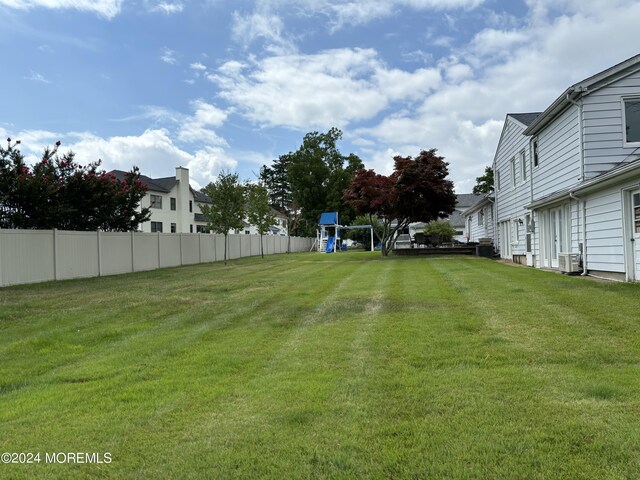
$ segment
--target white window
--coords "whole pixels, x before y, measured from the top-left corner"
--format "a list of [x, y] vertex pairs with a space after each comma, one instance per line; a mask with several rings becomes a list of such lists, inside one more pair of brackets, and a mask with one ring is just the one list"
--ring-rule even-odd
[[624, 136], [624, 140], [625, 144], [629, 144], [640, 145], [640, 97], [631, 98], [623, 99], [624, 125], [625, 129]]
[[500, 171], [498, 170], [497, 169], [495, 173], [495, 178], [496, 190], [497, 192], [500, 188]]
[[477, 219], [478, 223], [478, 226], [484, 226], [484, 211], [483, 209], [479, 211], [478, 210], [478, 215]]
[[510, 166], [510, 170], [512, 183], [512, 187], [514, 187], [515, 189], [516, 183], [516, 161], [515, 157], [511, 159]]
[[520, 152], [520, 172], [521, 182], [526, 182], [527, 178], [526, 167], [526, 163], [525, 152], [524, 150]]
[[162, 232], [163, 230], [162, 226], [163, 228], [162, 222], [156, 222], [152, 221], [150, 222], [151, 232]]
[[534, 139], [532, 146], [533, 166], [536, 167], [539, 165], [538, 143], [538, 139]]

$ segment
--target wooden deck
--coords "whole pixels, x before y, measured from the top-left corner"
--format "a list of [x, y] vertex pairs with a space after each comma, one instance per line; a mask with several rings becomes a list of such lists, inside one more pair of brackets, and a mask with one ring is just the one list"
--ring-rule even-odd
[[407, 248], [393, 249], [393, 254], [403, 256], [436, 255], [476, 255], [476, 245], [464, 246], [440, 247], [423, 247]]

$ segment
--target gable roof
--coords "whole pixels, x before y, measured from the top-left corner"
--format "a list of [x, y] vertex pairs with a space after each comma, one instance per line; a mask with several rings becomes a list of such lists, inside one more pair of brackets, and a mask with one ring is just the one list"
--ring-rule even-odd
[[[143, 183], [147, 185], [148, 190], [153, 191], [165, 193], [169, 193], [173, 187], [177, 182], [176, 177], [166, 177], [157, 179], [153, 179], [144, 175], [140, 175], [140, 179]], [[116, 178], [120, 181], [124, 181], [128, 172], [120, 170], [113, 170], [108, 173], [114, 174]]]
[[538, 132], [578, 99], [591, 93], [609, 84], [614, 81], [627, 76], [640, 69], [640, 53], [624, 61], [605, 70], [587, 78], [569, 87], [540, 115], [532, 122], [524, 132], [524, 135], [534, 135]]
[[456, 194], [456, 207], [466, 208], [470, 207], [474, 205], [483, 198], [483, 194], [475, 194], [472, 193], [468, 194]]
[[510, 113], [506, 115], [513, 118], [522, 124], [526, 127], [530, 126], [533, 122], [542, 112], [532, 112], [530, 113]]

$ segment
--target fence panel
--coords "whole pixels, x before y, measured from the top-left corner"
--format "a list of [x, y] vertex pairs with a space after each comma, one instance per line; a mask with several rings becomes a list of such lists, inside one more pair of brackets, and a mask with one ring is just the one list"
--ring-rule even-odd
[[56, 279], [65, 279], [94, 277], [99, 275], [98, 244], [96, 232], [56, 231]]
[[181, 234], [175, 233], [167, 233], [160, 236], [160, 267], [181, 266], [181, 250], [180, 246], [181, 240]]
[[183, 265], [197, 264], [200, 263], [200, 251], [198, 234], [181, 234], [182, 262]]
[[199, 234], [200, 252], [201, 258], [201, 262], [204, 263], [212, 262], [216, 261], [215, 240], [215, 235]]
[[100, 236], [101, 246], [101, 267], [102, 275], [108, 275], [126, 273], [132, 272], [133, 268], [132, 253], [133, 242], [136, 241], [131, 233], [111, 232], [101, 232]]
[[160, 239], [160, 233], [135, 233], [134, 244], [135, 249], [134, 264], [135, 271], [144, 271], [156, 269], [160, 267], [159, 249]]
[[11, 230], [2, 230], [0, 234], [0, 285], [10, 285], [46, 281], [55, 279], [54, 250], [53, 231]]

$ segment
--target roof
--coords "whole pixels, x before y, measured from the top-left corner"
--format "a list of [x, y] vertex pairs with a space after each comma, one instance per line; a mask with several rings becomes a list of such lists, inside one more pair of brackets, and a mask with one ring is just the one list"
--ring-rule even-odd
[[510, 113], [506, 115], [509, 116], [521, 123], [527, 128], [542, 112], [531, 112], [529, 113]]
[[[153, 191], [165, 193], [169, 193], [173, 187], [177, 182], [176, 177], [168, 177], [153, 179], [144, 175], [140, 175], [140, 180], [147, 186], [148, 190]], [[122, 181], [125, 180], [127, 173], [130, 173], [120, 170], [113, 170], [108, 173], [114, 174], [118, 180]]]
[[337, 225], [338, 223], [338, 216], [337, 212], [325, 212], [321, 214], [318, 224], [321, 225]]
[[483, 194], [475, 194], [472, 193], [468, 194], [456, 194], [456, 207], [464, 208], [468, 208], [474, 205], [483, 198]]
[[465, 224], [465, 220], [462, 213], [458, 210], [454, 210], [454, 212], [445, 219], [449, 224], [450, 225], [454, 227], [459, 226], [464, 226]]
[[210, 197], [204, 193], [193, 189], [191, 187], [191, 191], [193, 195], [196, 202], [203, 203], [212, 203]]
[[485, 206], [489, 205], [493, 203], [495, 198], [493, 191], [492, 193], [483, 195], [483, 198], [474, 205], [465, 211], [463, 215], [466, 217], [472, 215], [479, 210]]
[[534, 135], [572, 104], [578, 99], [591, 93], [611, 83], [613, 78], [622, 78], [640, 69], [640, 53], [624, 61], [583, 80], [569, 87], [540, 115], [533, 121], [523, 133], [526, 135]]

